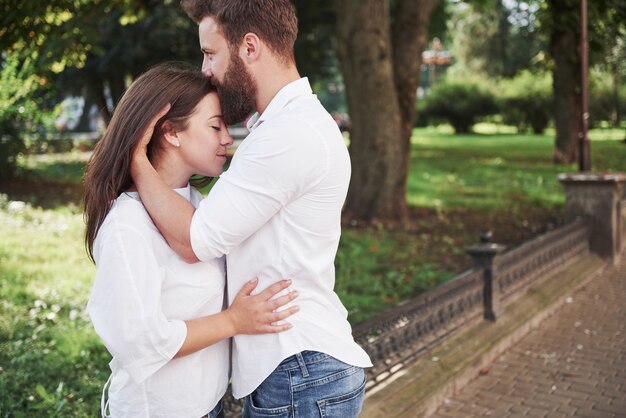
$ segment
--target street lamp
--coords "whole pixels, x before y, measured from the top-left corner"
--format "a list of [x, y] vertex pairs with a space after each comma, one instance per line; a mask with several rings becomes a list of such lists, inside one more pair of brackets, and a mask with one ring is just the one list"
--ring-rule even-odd
[[588, 136], [589, 113], [588, 108], [588, 79], [587, 75], [588, 67], [587, 25], [587, 0], [581, 0], [581, 61], [581, 65], [582, 115], [581, 131], [579, 135], [579, 171], [590, 171], [590, 144]]

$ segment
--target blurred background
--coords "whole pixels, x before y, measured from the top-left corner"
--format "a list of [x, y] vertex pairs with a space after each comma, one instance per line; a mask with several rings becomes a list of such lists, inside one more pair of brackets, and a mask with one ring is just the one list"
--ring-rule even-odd
[[[581, 0], [335, 0], [293, 0], [299, 19], [299, 34], [295, 48], [298, 67], [343, 132], [351, 154], [354, 174], [344, 212], [344, 230], [337, 258], [337, 289], [354, 325], [452, 278], [472, 264], [464, 250], [486, 233], [499, 243], [515, 246], [561, 224], [564, 196], [556, 175], [576, 171], [615, 172], [626, 171], [626, 2], [619, 0], [588, 1], [584, 25]], [[81, 201], [83, 168], [126, 87], [148, 67], [165, 60], [180, 60], [202, 65], [196, 26], [182, 11], [177, 0], [0, 0], [0, 349], [0, 416], [91, 416], [97, 411], [101, 388], [108, 376], [109, 355], [93, 332], [84, 310], [95, 269], [85, 255]], [[232, 127], [239, 139], [246, 133]]]

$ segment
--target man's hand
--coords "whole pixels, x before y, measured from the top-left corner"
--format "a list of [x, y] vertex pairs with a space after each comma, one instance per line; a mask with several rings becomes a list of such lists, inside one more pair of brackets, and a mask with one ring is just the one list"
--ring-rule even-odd
[[168, 103], [151, 119], [148, 125], [142, 134], [140, 140], [137, 144], [134, 153], [134, 157], [145, 157], [147, 154], [147, 147], [151, 139], [154, 132], [155, 127], [160, 119], [168, 113], [171, 107], [172, 106]]
[[273, 298], [291, 284], [291, 280], [282, 280], [271, 285], [257, 295], [252, 296], [251, 293], [258, 284], [258, 279], [253, 279], [244, 285], [235, 298], [231, 305], [225, 312], [228, 316], [234, 328], [234, 334], [247, 334], [276, 333], [286, 331], [293, 326], [288, 323], [277, 323], [299, 311], [299, 306], [292, 306], [282, 310], [278, 310], [299, 296], [297, 291], [290, 292], [285, 295]]
[[133, 153], [131, 168], [131, 176], [144, 204], [155, 224], [172, 249], [184, 260], [191, 263], [199, 261], [191, 247], [190, 236], [190, 226], [195, 209], [192, 204], [176, 192], [164, 182], [146, 156], [147, 148], [159, 120], [167, 114], [171, 106], [169, 104], [164, 107], [152, 118], [144, 131], [141, 135]]

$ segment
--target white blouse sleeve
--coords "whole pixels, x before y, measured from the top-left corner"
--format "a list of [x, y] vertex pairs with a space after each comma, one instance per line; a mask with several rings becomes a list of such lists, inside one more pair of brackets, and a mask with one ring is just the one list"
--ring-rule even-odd
[[165, 317], [161, 309], [162, 271], [147, 240], [139, 231], [128, 225], [122, 225], [112, 222], [105, 231], [101, 230], [102, 239], [98, 243], [96, 278], [88, 305], [88, 311], [96, 331], [121, 368], [125, 369], [137, 384], [142, 382], [171, 360], [181, 347], [186, 337], [186, 324], [181, 320], [171, 320]]

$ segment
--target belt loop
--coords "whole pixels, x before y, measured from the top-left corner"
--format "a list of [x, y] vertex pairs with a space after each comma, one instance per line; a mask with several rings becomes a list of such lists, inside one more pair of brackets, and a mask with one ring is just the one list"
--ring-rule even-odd
[[309, 375], [309, 373], [307, 369], [306, 364], [303, 357], [301, 352], [294, 355], [296, 356], [296, 357], [300, 367], [303, 377], [308, 377]]

